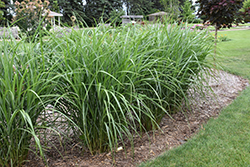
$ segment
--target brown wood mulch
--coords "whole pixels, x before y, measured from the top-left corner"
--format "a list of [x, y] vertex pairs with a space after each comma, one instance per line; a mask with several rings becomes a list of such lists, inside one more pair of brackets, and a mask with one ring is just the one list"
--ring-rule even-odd
[[[207, 85], [211, 87], [216, 97], [206, 93], [204, 97], [198, 93], [193, 94], [195, 98], [191, 104], [191, 108], [185, 111], [185, 116], [182, 111], [174, 114], [172, 119], [167, 116], [165, 116], [160, 124], [162, 131], [158, 130], [154, 132], [149, 132], [149, 136], [145, 134], [140, 137], [135, 137], [133, 149], [128, 143], [126, 147], [126, 154], [124, 148], [116, 153], [113, 160], [111, 153], [104, 153], [95, 155], [91, 155], [88, 151], [82, 152], [83, 151], [79, 143], [67, 140], [63, 143], [63, 147], [61, 147], [57, 137], [51, 137], [48, 139], [51, 143], [48, 143], [48, 147], [52, 147], [45, 152], [49, 167], [69, 167], [73, 166], [86, 167], [104, 167], [115, 166], [122, 167], [120, 166], [133, 167], [143, 162], [156, 157], [165, 151], [183, 144], [188, 140], [196, 133], [203, 128], [203, 124], [207, 122], [211, 118], [216, 118], [222, 109], [231, 103], [239, 94], [243, 90], [249, 85], [248, 80], [242, 78], [222, 71], [215, 71], [215, 77], [213, 78], [208, 77], [207, 81], [208, 81]], [[42, 160], [30, 152], [28, 159], [28, 161], [25, 166], [28, 167], [41, 167], [45, 166]], [[52, 143], [57, 147], [63, 156], [61, 156], [55, 148], [53, 148]]]

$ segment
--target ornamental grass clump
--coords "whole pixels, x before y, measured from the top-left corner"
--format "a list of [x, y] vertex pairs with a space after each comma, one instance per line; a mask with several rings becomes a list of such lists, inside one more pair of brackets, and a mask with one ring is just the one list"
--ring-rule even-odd
[[38, 137], [37, 134], [38, 129], [43, 127], [37, 125], [37, 120], [40, 114], [43, 112], [50, 99], [45, 96], [46, 95], [52, 94], [53, 89], [53, 83], [50, 79], [52, 74], [51, 70], [55, 64], [48, 60], [48, 56], [44, 54], [43, 49], [38, 42], [32, 43], [27, 43], [23, 41], [17, 42], [14, 40], [10, 41], [5, 40], [1, 41], [0, 54], [0, 166], [20, 166], [24, 164], [28, 154], [32, 137], [34, 140], [35, 146], [40, 152], [40, 156], [43, 157], [43, 150]]
[[208, 40], [206, 32], [202, 32], [192, 31], [187, 29], [183, 30], [177, 26], [170, 26], [166, 25], [161, 27], [155, 26], [142, 27], [138, 26], [125, 26], [114, 29], [103, 27], [98, 27], [94, 29], [85, 29], [77, 31], [73, 30], [71, 34], [63, 36], [62, 38], [56, 38], [52, 35], [46, 44], [46, 48], [50, 48], [50, 51], [60, 64], [56, 67], [58, 82], [55, 91], [57, 95], [57, 99], [53, 104], [55, 109], [67, 117], [79, 140], [93, 153], [116, 149], [120, 143], [124, 144], [123, 140], [126, 136], [133, 144], [133, 135], [149, 130], [158, 128], [161, 120], [164, 115], [173, 113], [182, 106], [183, 101], [187, 100], [186, 94], [190, 85], [193, 84], [201, 85], [202, 75], [198, 75], [200, 71], [205, 69], [208, 65], [205, 60], [206, 56], [210, 54], [211, 48], [211, 40]]

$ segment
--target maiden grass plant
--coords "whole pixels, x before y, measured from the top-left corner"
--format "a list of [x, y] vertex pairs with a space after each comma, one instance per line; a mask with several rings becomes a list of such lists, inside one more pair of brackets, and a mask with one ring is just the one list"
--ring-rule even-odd
[[42, 147], [37, 137], [38, 129], [43, 127], [38, 127], [38, 119], [45, 110], [48, 104], [53, 105], [55, 110], [67, 117], [70, 126], [74, 131], [80, 142], [93, 153], [103, 152], [109, 150], [113, 151], [122, 144], [126, 137], [133, 145], [133, 136], [149, 130], [159, 128], [159, 123], [165, 114], [170, 115], [181, 108], [183, 101], [187, 101], [186, 95], [190, 85], [201, 85], [203, 77], [200, 71], [205, 70], [208, 65], [205, 59], [211, 50], [211, 41], [203, 31], [193, 31], [175, 26], [133, 26], [129, 25], [116, 28], [98, 27], [94, 29], [84, 29], [72, 32], [59, 38], [52, 34], [48, 34], [47, 41], [43, 41], [41, 37], [31, 43], [4, 40], [1, 42], [0, 73], [0, 166], [17, 166], [23, 164], [28, 154], [31, 138], [35, 139], [36, 145], [43, 157]]
[[207, 38], [207, 33], [203, 31], [191, 31], [187, 29], [184, 30], [177, 26], [168, 26], [166, 25], [161, 27], [157, 26], [149, 26], [145, 27], [135, 26], [125, 26], [115, 29], [103, 27], [98, 27], [94, 29], [85, 29], [77, 31], [73, 30], [71, 34], [60, 38], [51, 37], [46, 47], [51, 48], [51, 51], [61, 64], [57, 67], [59, 81], [56, 90], [58, 97], [54, 104], [55, 108], [70, 120], [80, 141], [89, 148], [92, 153], [101, 152], [111, 149], [111, 151], [118, 147], [119, 143], [123, 143], [124, 137], [128, 137], [132, 142], [133, 134], [157, 128], [162, 118], [166, 114], [170, 114], [181, 107], [183, 100], [187, 100], [186, 95], [190, 84], [200, 84], [203, 76], [198, 76], [199, 72], [207, 67], [205, 57], [210, 54], [211, 48], [211, 43]]
[[42, 147], [38, 138], [37, 135], [38, 128], [44, 128], [37, 126], [37, 120], [42, 111], [44, 111], [46, 104], [48, 104], [50, 99], [44, 95], [52, 94], [53, 88], [53, 84], [50, 79], [52, 74], [50, 69], [54, 66], [47, 61], [47, 56], [43, 52], [38, 42], [31, 43], [27, 43], [23, 41], [17, 42], [14, 40], [9, 41], [4, 40], [1, 41], [0, 54], [0, 149], [0, 166], [20, 166], [25, 163], [29, 150], [32, 137], [36, 143], [36, 147], [40, 152], [41, 157], [43, 157]]

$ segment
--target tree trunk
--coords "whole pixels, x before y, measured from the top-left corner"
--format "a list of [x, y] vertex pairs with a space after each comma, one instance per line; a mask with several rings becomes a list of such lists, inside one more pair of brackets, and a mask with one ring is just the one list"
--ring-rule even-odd
[[217, 42], [217, 37], [218, 27], [216, 24], [215, 29], [215, 40], [214, 53], [213, 59], [214, 61], [214, 67], [216, 67], [215, 64], [216, 59], [215, 58], [216, 54]]

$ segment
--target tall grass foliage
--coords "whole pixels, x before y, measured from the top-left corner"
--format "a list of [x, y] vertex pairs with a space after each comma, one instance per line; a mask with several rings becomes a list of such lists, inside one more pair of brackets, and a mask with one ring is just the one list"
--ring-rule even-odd
[[80, 141], [89, 148], [92, 153], [101, 152], [105, 151], [109, 149], [113, 150], [118, 147], [119, 143], [123, 143], [124, 136], [129, 139], [133, 144], [133, 135], [137, 133], [157, 128], [162, 118], [166, 114], [171, 114], [181, 107], [182, 102], [187, 100], [186, 94], [190, 85], [201, 83], [202, 77], [198, 75], [200, 71], [205, 69], [208, 65], [205, 60], [206, 56], [210, 54], [211, 48], [211, 43], [207, 38], [206, 32], [193, 31], [186, 29], [184, 30], [177, 26], [166, 26], [133, 26], [129, 25], [113, 29], [101, 26], [94, 29], [85, 29], [77, 31], [73, 30], [71, 34], [60, 38], [51, 37], [46, 45], [57, 59], [62, 63], [57, 67], [59, 81], [57, 85], [56, 92], [58, 96], [54, 104], [56, 109], [70, 120]]
[[48, 55], [43, 54], [43, 49], [38, 40], [33, 43], [26, 43], [25, 40], [18, 42], [12, 38], [12, 40], [2, 40], [0, 50], [0, 166], [20, 166], [25, 163], [29, 150], [32, 138], [33, 138], [37, 149], [40, 151], [40, 156], [44, 158], [41, 144], [37, 134], [38, 129], [43, 127], [37, 125], [37, 120], [41, 112], [45, 111], [45, 107], [49, 102], [50, 98], [45, 96], [53, 93], [52, 73], [51, 70], [55, 63], [48, 62]]
[[92, 29], [87, 28], [63, 34], [59, 37], [55, 34], [47, 32], [46, 42], [42, 40], [42, 36], [34, 35], [32, 42], [28, 44], [24, 39], [17, 43], [13, 38], [9, 41], [2, 40], [0, 50], [0, 161], [0, 166], [17, 166], [23, 164], [28, 154], [31, 142], [33, 137], [40, 154], [43, 158], [43, 148], [38, 137], [39, 128], [46, 128], [37, 123], [40, 116], [49, 104], [54, 106], [53, 110], [58, 112], [68, 119], [69, 124], [80, 142], [93, 153], [103, 152], [109, 150], [113, 151], [121, 144], [125, 145], [124, 138], [128, 139], [133, 145], [133, 136], [149, 130], [158, 128], [162, 118], [166, 113], [170, 116], [188, 100], [186, 94], [191, 84], [200, 85], [203, 80], [202, 73], [209, 65], [206, 61], [206, 56], [210, 54], [212, 44], [204, 31], [193, 31], [176, 26], [167, 24], [163, 26], [134, 26], [130, 25], [114, 28], [109, 28], [102, 26]]

